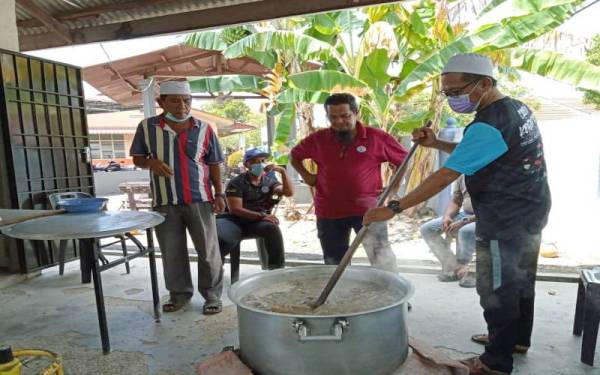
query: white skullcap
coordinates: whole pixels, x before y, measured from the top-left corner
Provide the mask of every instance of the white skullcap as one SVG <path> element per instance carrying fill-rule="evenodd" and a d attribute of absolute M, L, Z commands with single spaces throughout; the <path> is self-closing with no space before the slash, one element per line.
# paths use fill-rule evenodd
<path fill-rule="evenodd" d="M 160 89 L 159 91 L 160 95 L 191 95 L 190 85 L 188 81 L 165 81 L 160 83 Z"/>
<path fill-rule="evenodd" d="M 477 54 L 469 53 L 465 54 L 459 54 L 454 56 L 448 61 L 443 69 L 442 74 L 449 73 L 468 73 L 486 76 L 494 78 L 493 65 L 491 60 L 489 57 Z"/>

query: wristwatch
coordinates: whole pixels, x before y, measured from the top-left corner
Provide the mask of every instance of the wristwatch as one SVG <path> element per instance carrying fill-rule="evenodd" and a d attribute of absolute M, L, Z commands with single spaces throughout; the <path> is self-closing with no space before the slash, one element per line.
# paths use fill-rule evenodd
<path fill-rule="evenodd" d="M 214 196 L 216 197 L 220 197 L 225 198 L 225 194 L 223 193 L 215 193 Z"/>
<path fill-rule="evenodd" d="M 402 212 L 403 210 L 400 206 L 400 202 L 397 200 L 392 200 L 388 202 L 387 207 L 392 210 L 395 214 L 398 214 Z"/>

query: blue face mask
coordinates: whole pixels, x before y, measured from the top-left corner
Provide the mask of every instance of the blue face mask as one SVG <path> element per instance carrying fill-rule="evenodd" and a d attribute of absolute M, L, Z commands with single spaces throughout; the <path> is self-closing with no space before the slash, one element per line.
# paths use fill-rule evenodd
<path fill-rule="evenodd" d="M 446 99 L 448 99 L 448 103 L 450 107 L 454 112 L 461 113 L 471 113 L 477 110 L 480 104 L 481 100 L 475 102 L 471 102 L 470 95 L 477 86 L 480 83 L 478 82 L 469 93 L 456 96 L 450 96 Z"/>
<path fill-rule="evenodd" d="M 263 171 L 266 166 L 264 163 L 260 163 L 256 164 L 252 164 L 249 169 L 250 173 L 257 177 L 261 175 L 262 175 Z"/>
<path fill-rule="evenodd" d="M 182 119 L 179 119 L 169 112 L 165 112 L 165 118 L 171 121 L 178 123 L 182 123 L 190 119 L 191 117 L 191 113 L 190 113 Z"/>

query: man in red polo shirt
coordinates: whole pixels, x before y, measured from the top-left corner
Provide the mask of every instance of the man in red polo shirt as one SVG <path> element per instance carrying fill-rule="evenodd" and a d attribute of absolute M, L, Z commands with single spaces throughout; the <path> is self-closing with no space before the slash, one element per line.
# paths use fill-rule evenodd
<path fill-rule="evenodd" d="M 339 264 L 349 246 L 351 230 L 358 232 L 362 226 L 362 218 L 368 209 L 375 207 L 378 194 L 382 191 L 381 164 L 387 162 L 396 165 L 401 164 L 408 152 L 390 135 L 379 129 L 366 126 L 357 120 L 358 108 L 355 98 L 349 94 L 334 94 L 327 99 L 324 105 L 331 128 L 320 130 L 308 136 L 292 149 L 291 154 L 292 159 L 291 163 L 308 185 L 315 187 L 314 205 L 316 210 L 318 235 L 324 256 L 325 264 Z M 363 245 L 373 266 L 396 272 L 396 260 L 388 241 L 387 224 L 373 223 L 363 241 Z M 304 159 L 311 159 L 318 164 L 318 174 L 312 174 L 301 164 Z"/>

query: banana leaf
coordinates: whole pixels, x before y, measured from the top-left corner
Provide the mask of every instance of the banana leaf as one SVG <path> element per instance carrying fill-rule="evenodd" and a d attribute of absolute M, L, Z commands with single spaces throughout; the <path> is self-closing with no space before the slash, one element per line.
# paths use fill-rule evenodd
<path fill-rule="evenodd" d="M 546 51 L 519 48 L 512 51 L 510 58 L 510 63 L 511 67 L 531 73 L 568 83 L 582 89 L 600 91 L 600 66 L 596 66 L 587 62 L 568 58 L 558 53 Z"/>
<path fill-rule="evenodd" d="M 277 96 L 277 102 L 282 103 L 295 103 L 302 102 L 307 103 L 320 104 L 324 103 L 329 95 L 328 93 L 320 91 L 308 91 L 295 88 L 288 88 L 283 91 Z"/>
<path fill-rule="evenodd" d="M 288 144 L 288 142 L 293 141 L 289 139 L 292 127 L 295 126 L 296 108 L 294 104 L 286 104 L 282 112 L 279 116 L 275 134 L 275 142 L 281 144 Z"/>
<path fill-rule="evenodd" d="M 390 62 L 387 51 L 382 49 L 376 49 L 363 60 L 359 72 L 359 79 L 367 84 L 372 88 L 377 88 L 382 87 L 390 81 L 390 77 L 387 72 Z"/>
<path fill-rule="evenodd" d="M 191 79 L 190 84 L 192 92 L 197 93 L 234 91 L 253 92 L 259 92 L 266 84 L 263 78 L 251 75 L 223 75 L 221 76 L 206 77 L 195 79 Z"/>
<path fill-rule="evenodd" d="M 480 28 L 473 34 L 467 35 L 453 42 L 429 55 L 402 80 L 395 93 L 398 96 L 402 96 L 410 89 L 440 73 L 445 63 L 454 55 L 459 53 L 474 52 L 484 53 L 503 49 L 516 47 L 543 34 L 557 27 L 569 18 L 573 7 L 561 5 L 545 9 L 530 16 L 505 20 L 499 24 L 486 25 Z"/>
<path fill-rule="evenodd" d="M 226 58 L 235 58 L 248 55 L 252 52 L 267 52 L 279 50 L 285 51 L 298 57 L 306 61 L 312 59 L 325 60 L 339 55 L 332 45 L 306 35 L 299 34 L 289 31 L 267 31 L 253 34 L 246 37 L 231 45 L 222 52 Z"/>
<path fill-rule="evenodd" d="M 371 88 L 364 82 L 359 80 L 348 74 L 337 71 L 331 71 L 322 70 L 318 71 L 311 71 L 299 73 L 288 76 L 288 79 L 292 87 L 308 91 L 319 91 L 333 93 L 347 92 L 359 97 L 371 93 Z"/>
<path fill-rule="evenodd" d="M 433 116 L 433 111 L 421 111 L 410 115 L 403 118 L 391 126 L 389 132 L 394 135 L 399 135 L 410 132 L 414 129 L 424 125 L 425 122 Z"/>
<path fill-rule="evenodd" d="M 184 40 L 183 44 L 201 49 L 208 50 L 216 50 L 220 51 L 224 50 L 227 46 L 221 37 L 222 31 L 202 31 L 204 32 L 199 32 L 188 34 Z"/>

